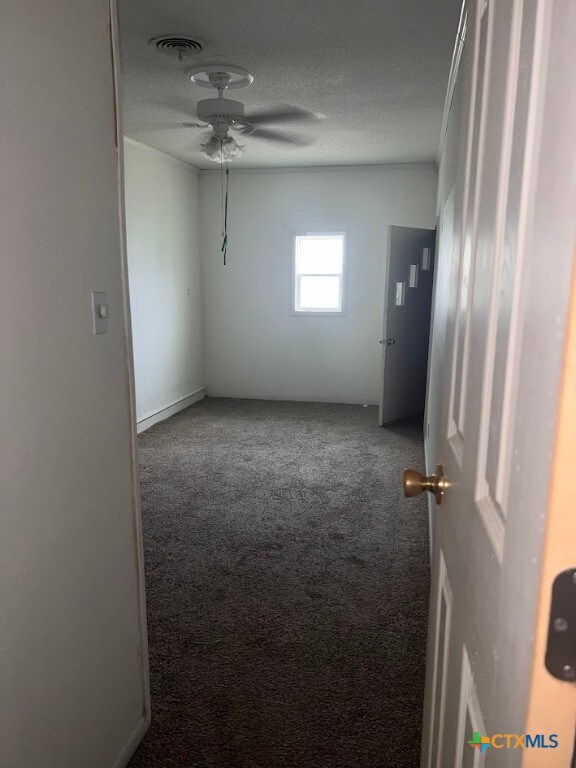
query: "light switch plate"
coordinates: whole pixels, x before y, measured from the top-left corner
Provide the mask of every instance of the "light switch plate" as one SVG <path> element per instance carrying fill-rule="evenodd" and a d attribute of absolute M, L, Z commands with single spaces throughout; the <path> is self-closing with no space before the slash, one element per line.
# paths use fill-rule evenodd
<path fill-rule="evenodd" d="M 109 306 L 107 302 L 106 292 L 91 292 L 92 302 L 93 331 L 95 335 L 108 333 L 109 327 Z"/>

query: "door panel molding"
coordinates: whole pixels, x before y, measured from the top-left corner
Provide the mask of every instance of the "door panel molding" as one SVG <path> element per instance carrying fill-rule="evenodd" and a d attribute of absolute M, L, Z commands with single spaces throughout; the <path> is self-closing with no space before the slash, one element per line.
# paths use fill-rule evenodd
<path fill-rule="evenodd" d="M 473 749 L 467 742 L 467 722 L 471 726 L 470 730 L 484 735 L 486 733 L 483 716 L 477 695 L 467 649 L 463 645 L 462 650 L 462 661 L 460 683 L 460 693 L 458 713 L 456 751 L 454 762 L 454 768 L 463 768 L 466 749 Z M 486 751 L 474 750 L 473 768 L 483 768 L 485 761 Z"/>
<path fill-rule="evenodd" d="M 430 741 L 428 752 L 427 768 L 442 768 L 442 754 L 445 718 L 445 711 L 448 667 L 451 632 L 452 610 L 452 592 L 443 555 L 440 551 L 438 581 L 439 587 L 436 598 L 436 625 L 433 682 L 431 702 L 431 714 L 432 728 L 430 732 Z"/>

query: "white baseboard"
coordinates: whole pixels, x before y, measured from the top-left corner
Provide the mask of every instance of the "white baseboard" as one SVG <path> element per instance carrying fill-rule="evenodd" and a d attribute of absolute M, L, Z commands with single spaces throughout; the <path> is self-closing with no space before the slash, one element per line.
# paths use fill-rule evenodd
<path fill-rule="evenodd" d="M 113 764 L 112 768 L 126 768 L 135 751 L 150 725 L 150 713 L 141 719 L 131 735 L 128 741 L 123 748 Z"/>
<path fill-rule="evenodd" d="M 166 419 L 184 409 L 205 398 L 205 388 L 202 387 L 189 395 L 174 402 L 159 411 L 144 418 L 137 422 L 137 432 L 141 433 L 155 424 Z"/>
<path fill-rule="evenodd" d="M 312 395 L 296 396 L 288 394 L 265 394 L 238 392 L 232 392 L 222 393 L 211 389 L 207 396 L 212 399 L 225 399 L 254 400 L 274 402 L 314 403 L 318 403 L 338 405 L 358 405 L 371 407 L 378 406 L 378 402 L 375 402 L 373 398 L 361 399 L 363 398 L 331 397 L 325 397 L 318 395 Z"/>

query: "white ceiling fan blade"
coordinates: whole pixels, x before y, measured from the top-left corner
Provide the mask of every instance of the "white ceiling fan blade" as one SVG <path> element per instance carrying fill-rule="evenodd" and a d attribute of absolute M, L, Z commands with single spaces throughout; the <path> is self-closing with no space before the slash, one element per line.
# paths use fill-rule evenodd
<path fill-rule="evenodd" d="M 297 147 L 301 147 L 310 146 L 314 141 L 308 137 L 304 137 L 280 131 L 264 129 L 265 128 L 255 128 L 251 130 L 242 131 L 242 134 L 251 139 L 253 138 L 258 140 Z"/>
<path fill-rule="evenodd" d="M 175 122 L 140 122 L 136 123 L 128 122 L 126 125 L 127 132 L 147 133 L 151 132 L 169 130 L 178 130 L 190 128 L 208 128 L 209 124 L 197 122 Z"/>
<path fill-rule="evenodd" d="M 318 116 L 313 113 L 303 109 L 289 105 L 281 105 L 279 107 L 267 110 L 263 110 L 246 114 L 244 120 L 251 125 L 267 125 L 277 123 L 304 122 L 315 122 L 319 120 Z"/>

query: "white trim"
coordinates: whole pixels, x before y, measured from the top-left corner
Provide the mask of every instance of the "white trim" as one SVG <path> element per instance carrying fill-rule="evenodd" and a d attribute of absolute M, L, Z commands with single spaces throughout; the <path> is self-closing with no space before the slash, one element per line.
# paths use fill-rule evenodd
<path fill-rule="evenodd" d="M 415 162 L 380 164 L 325 166 L 278 167 L 244 168 L 243 167 L 237 168 L 232 164 L 229 169 L 236 175 L 282 174 L 307 173 L 348 172 L 375 172 L 425 168 L 432 168 L 436 174 L 435 161 L 431 160 L 427 162 Z M 209 169 L 199 169 L 199 175 L 202 179 L 205 175 L 211 176 L 220 174 L 220 169 L 211 168 Z"/>
<path fill-rule="evenodd" d="M 140 742 L 148 729 L 150 725 L 150 712 L 140 720 L 140 721 L 130 736 L 127 742 L 120 752 L 113 764 L 111 768 L 125 768 L 134 754 Z"/>
<path fill-rule="evenodd" d="M 290 394 L 284 394 L 280 395 L 263 392 L 260 394 L 255 394 L 241 390 L 232 390 L 230 391 L 214 393 L 211 390 L 208 396 L 211 400 L 220 399 L 237 399 L 253 401 L 266 401 L 296 403 L 323 403 L 337 405 L 341 404 L 368 407 L 377 407 L 377 403 L 370 401 L 370 399 L 344 397 L 336 400 L 332 397 L 323 397 L 314 395 L 297 397 Z"/>
<path fill-rule="evenodd" d="M 457 82 L 461 59 L 466 35 L 467 13 L 467 0 L 463 0 L 454 48 L 452 58 L 443 110 L 443 114 L 436 161 L 437 166 L 439 167 L 443 151 L 449 120 L 449 115 Z"/>
<path fill-rule="evenodd" d="M 197 178 L 200 172 L 197 167 L 163 151 L 157 149 L 149 145 L 134 139 L 128 136 L 124 135 L 123 138 L 124 143 L 135 148 L 144 150 L 163 159 L 167 160 L 177 165 L 185 170 L 194 172 Z"/>
<path fill-rule="evenodd" d="M 158 411 L 147 416 L 139 420 L 137 424 L 137 432 L 141 433 L 155 424 L 170 417 L 201 400 L 205 398 L 205 387 L 202 387 L 188 395 L 174 401 Z"/>
<path fill-rule="evenodd" d="M 121 283 L 124 323 L 126 387 L 129 410 L 128 414 L 130 439 L 129 446 L 131 468 L 132 502 L 132 523 L 135 565 L 138 596 L 138 612 L 140 643 L 139 651 L 142 679 L 142 722 L 135 730 L 127 745 L 117 760 L 117 765 L 122 767 L 126 764 L 120 761 L 131 748 L 130 757 L 150 724 L 151 713 L 149 663 L 143 541 L 138 462 L 136 412 L 136 403 L 132 327 L 131 320 L 125 208 L 124 147 L 122 140 L 123 132 L 120 90 L 120 40 L 118 18 L 117 0 L 108 0 L 108 6 L 110 30 L 110 43 L 115 121 L 115 140 L 117 156 L 118 212 L 119 220 Z"/>
<path fill-rule="evenodd" d="M 433 494 L 429 493 L 427 496 L 428 531 L 429 547 L 429 558 L 431 564 L 433 561 L 434 531 L 434 516 L 435 510 Z M 426 433 L 425 431 L 424 452 L 425 462 L 424 462 L 426 473 L 430 472 L 430 450 L 427 445 L 429 424 L 428 420 L 425 416 Z"/>

